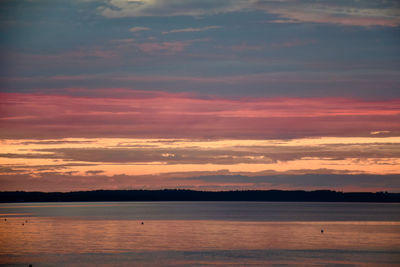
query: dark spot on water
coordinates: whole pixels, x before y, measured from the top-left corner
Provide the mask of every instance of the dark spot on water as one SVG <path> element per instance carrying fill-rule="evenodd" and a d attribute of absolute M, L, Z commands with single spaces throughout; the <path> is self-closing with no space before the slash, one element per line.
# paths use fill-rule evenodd
<path fill-rule="evenodd" d="M 321 233 L 324 233 L 324 231 L 325 230 L 321 229 Z"/>
<path fill-rule="evenodd" d="M 142 225 L 144 225 L 144 222 L 141 222 Z"/>

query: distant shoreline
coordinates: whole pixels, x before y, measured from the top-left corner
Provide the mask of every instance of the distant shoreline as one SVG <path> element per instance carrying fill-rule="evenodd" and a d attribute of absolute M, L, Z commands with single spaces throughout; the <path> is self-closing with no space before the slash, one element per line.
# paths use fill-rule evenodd
<path fill-rule="evenodd" d="M 0 192 L 0 203 L 31 202 L 56 202 L 105 201 L 264 201 L 311 202 L 367 202 L 396 203 L 400 202 L 400 193 L 376 192 L 377 193 L 367 192 L 339 192 L 328 190 L 305 191 L 299 190 L 294 191 L 278 190 L 259 190 L 237 191 L 201 191 L 170 189 L 162 190 L 102 190 L 86 191 L 64 192 L 40 192 L 6 191 Z"/>

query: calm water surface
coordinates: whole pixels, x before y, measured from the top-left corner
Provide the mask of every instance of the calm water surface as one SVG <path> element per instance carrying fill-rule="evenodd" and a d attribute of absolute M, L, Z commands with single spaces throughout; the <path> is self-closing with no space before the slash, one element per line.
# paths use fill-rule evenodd
<path fill-rule="evenodd" d="M 0 265 L 13 266 L 88 266 L 274 266 L 400 266 L 400 204 L 352 203 L 231 202 L 81 202 L 79 203 L 26 203 L 0 204 Z"/>

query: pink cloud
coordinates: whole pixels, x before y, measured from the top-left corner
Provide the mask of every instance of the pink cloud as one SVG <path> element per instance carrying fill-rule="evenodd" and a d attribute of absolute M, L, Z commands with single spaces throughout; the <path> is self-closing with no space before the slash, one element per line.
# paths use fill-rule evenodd
<path fill-rule="evenodd" d="M 314 136 L 369 136 L 372 131 L 387 131 L 389 135 L 398 135 L 400 131 L 400 99 L 376 101 L 368 101 L 344 98 L 253 98 L 233 99 L 218 97 L 200 98 L 193 95 L 162 92 L 129 91 L 122 89 L 106 89 L 96 97 L 85 97 L 58 95 L 1 93 L 0 98 L 1 107 L 0 116 L 1 138 L 79 137 L 172 137 L 195 138 L 278 138 Z"/>

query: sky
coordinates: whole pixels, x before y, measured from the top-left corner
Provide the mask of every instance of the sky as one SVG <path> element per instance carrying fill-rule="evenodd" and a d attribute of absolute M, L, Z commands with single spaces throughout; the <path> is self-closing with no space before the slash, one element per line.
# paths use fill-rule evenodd
<path fill-rule="evenodd" d="M 331 189 L 341 191 L 379 191 L 400 192 L 400 3 L 395 0 L 339 0 L 335 1 L 301 0 L 4 0 L 0 4 L 0 191 L 18 190 L 33 191 L 66 191 L 108 189 L 147 189 L 242 190 L 265 189 L 304 190 Z"/>

